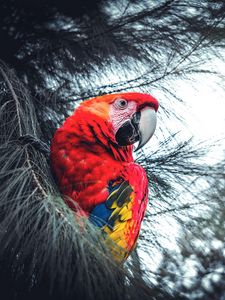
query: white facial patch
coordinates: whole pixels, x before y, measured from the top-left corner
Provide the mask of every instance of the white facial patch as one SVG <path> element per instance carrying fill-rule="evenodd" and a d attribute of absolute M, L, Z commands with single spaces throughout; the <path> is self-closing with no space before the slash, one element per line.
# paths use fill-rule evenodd
<path fill-rule="evenodd" d="M 110 107 L 110 111 L 109 114 L 113 129 L 114 135 L 118 130 L 126 121 L 131 119 L 132 115 L 136 112 L 136 109 L 137 105 L 135 101 L 128 101 L 128 104 L 126 108 L 124 109 L 122 109 L 112 103 Z"/>

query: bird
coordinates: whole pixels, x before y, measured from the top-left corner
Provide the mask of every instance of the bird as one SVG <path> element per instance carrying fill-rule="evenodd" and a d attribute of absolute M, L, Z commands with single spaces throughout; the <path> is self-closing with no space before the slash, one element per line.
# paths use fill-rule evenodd
<path fill-rule="evenodd" d="M 159 105 L 157 100 L 149 94 L 134 92 L 107 94 L 83 101 L 55 132 L 51 141 L 50 154 L 51 167 L 62 195 L 69 208 L 76 212 L 79 205 L 84 215 L 103 235 L 115 261 L 125 262 L 135 247 L 148 202 L 148 182 L 145 170 L 134 161 L 133 152 L 142 148 L 150 139 L 155 132 L 157 119 L 156 115 Z"/>

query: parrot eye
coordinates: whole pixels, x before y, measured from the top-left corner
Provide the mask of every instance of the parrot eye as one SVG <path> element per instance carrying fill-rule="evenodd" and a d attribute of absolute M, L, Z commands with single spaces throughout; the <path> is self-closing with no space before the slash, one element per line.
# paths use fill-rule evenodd
<path fill-rule="evenodd" d="M 127 100 L 123 99 L 117 99 L 114 103 L 117 108 L 121 109 L 125 109 L 126 108 L 128 104 Z"/>

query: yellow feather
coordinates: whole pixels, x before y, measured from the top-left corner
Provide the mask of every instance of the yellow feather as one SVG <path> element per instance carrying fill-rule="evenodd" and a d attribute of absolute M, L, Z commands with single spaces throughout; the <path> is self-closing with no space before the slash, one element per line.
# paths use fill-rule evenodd
<path fill-rule="evenodd" d="M 126 221 L 132 218 L 132 211 L 126 211 L 128 212 L 121 214 L 120 212 L 120 220 L 122 221 Z"/>

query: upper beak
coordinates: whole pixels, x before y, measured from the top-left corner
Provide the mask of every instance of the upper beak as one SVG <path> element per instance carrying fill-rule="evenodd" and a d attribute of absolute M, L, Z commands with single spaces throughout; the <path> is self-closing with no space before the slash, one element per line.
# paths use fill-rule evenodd
<path fill-rule="evenodd" d="M 154 109 L 150 107 L 146 107 L 140 111 L 140 117 L 138 127 L 139 139 L 139 143 L 136 149 L 135 148 L 135 152 L 137 151 L 145 145 L 150 139 L 154 133 L 156 128 L 157 119 L 156 117 L 156 113 Z"/>
<path fill-rule="evenodd" d="M 154 108 L 150 107 L 146 107 L 142 109 L 143 110 L 137 112 L 133 115 L 131 119 L 127 120 L 119 129 L 116 134 L 116 140 L 120 146 L 125 146 L 133 144 L 138 141 L 139 141 L 138 147 L 134 150 L 136 151 L 140 149 L 142 147 L 147 143 L 154 133 L 156 126 L 156 112 Z"/>

